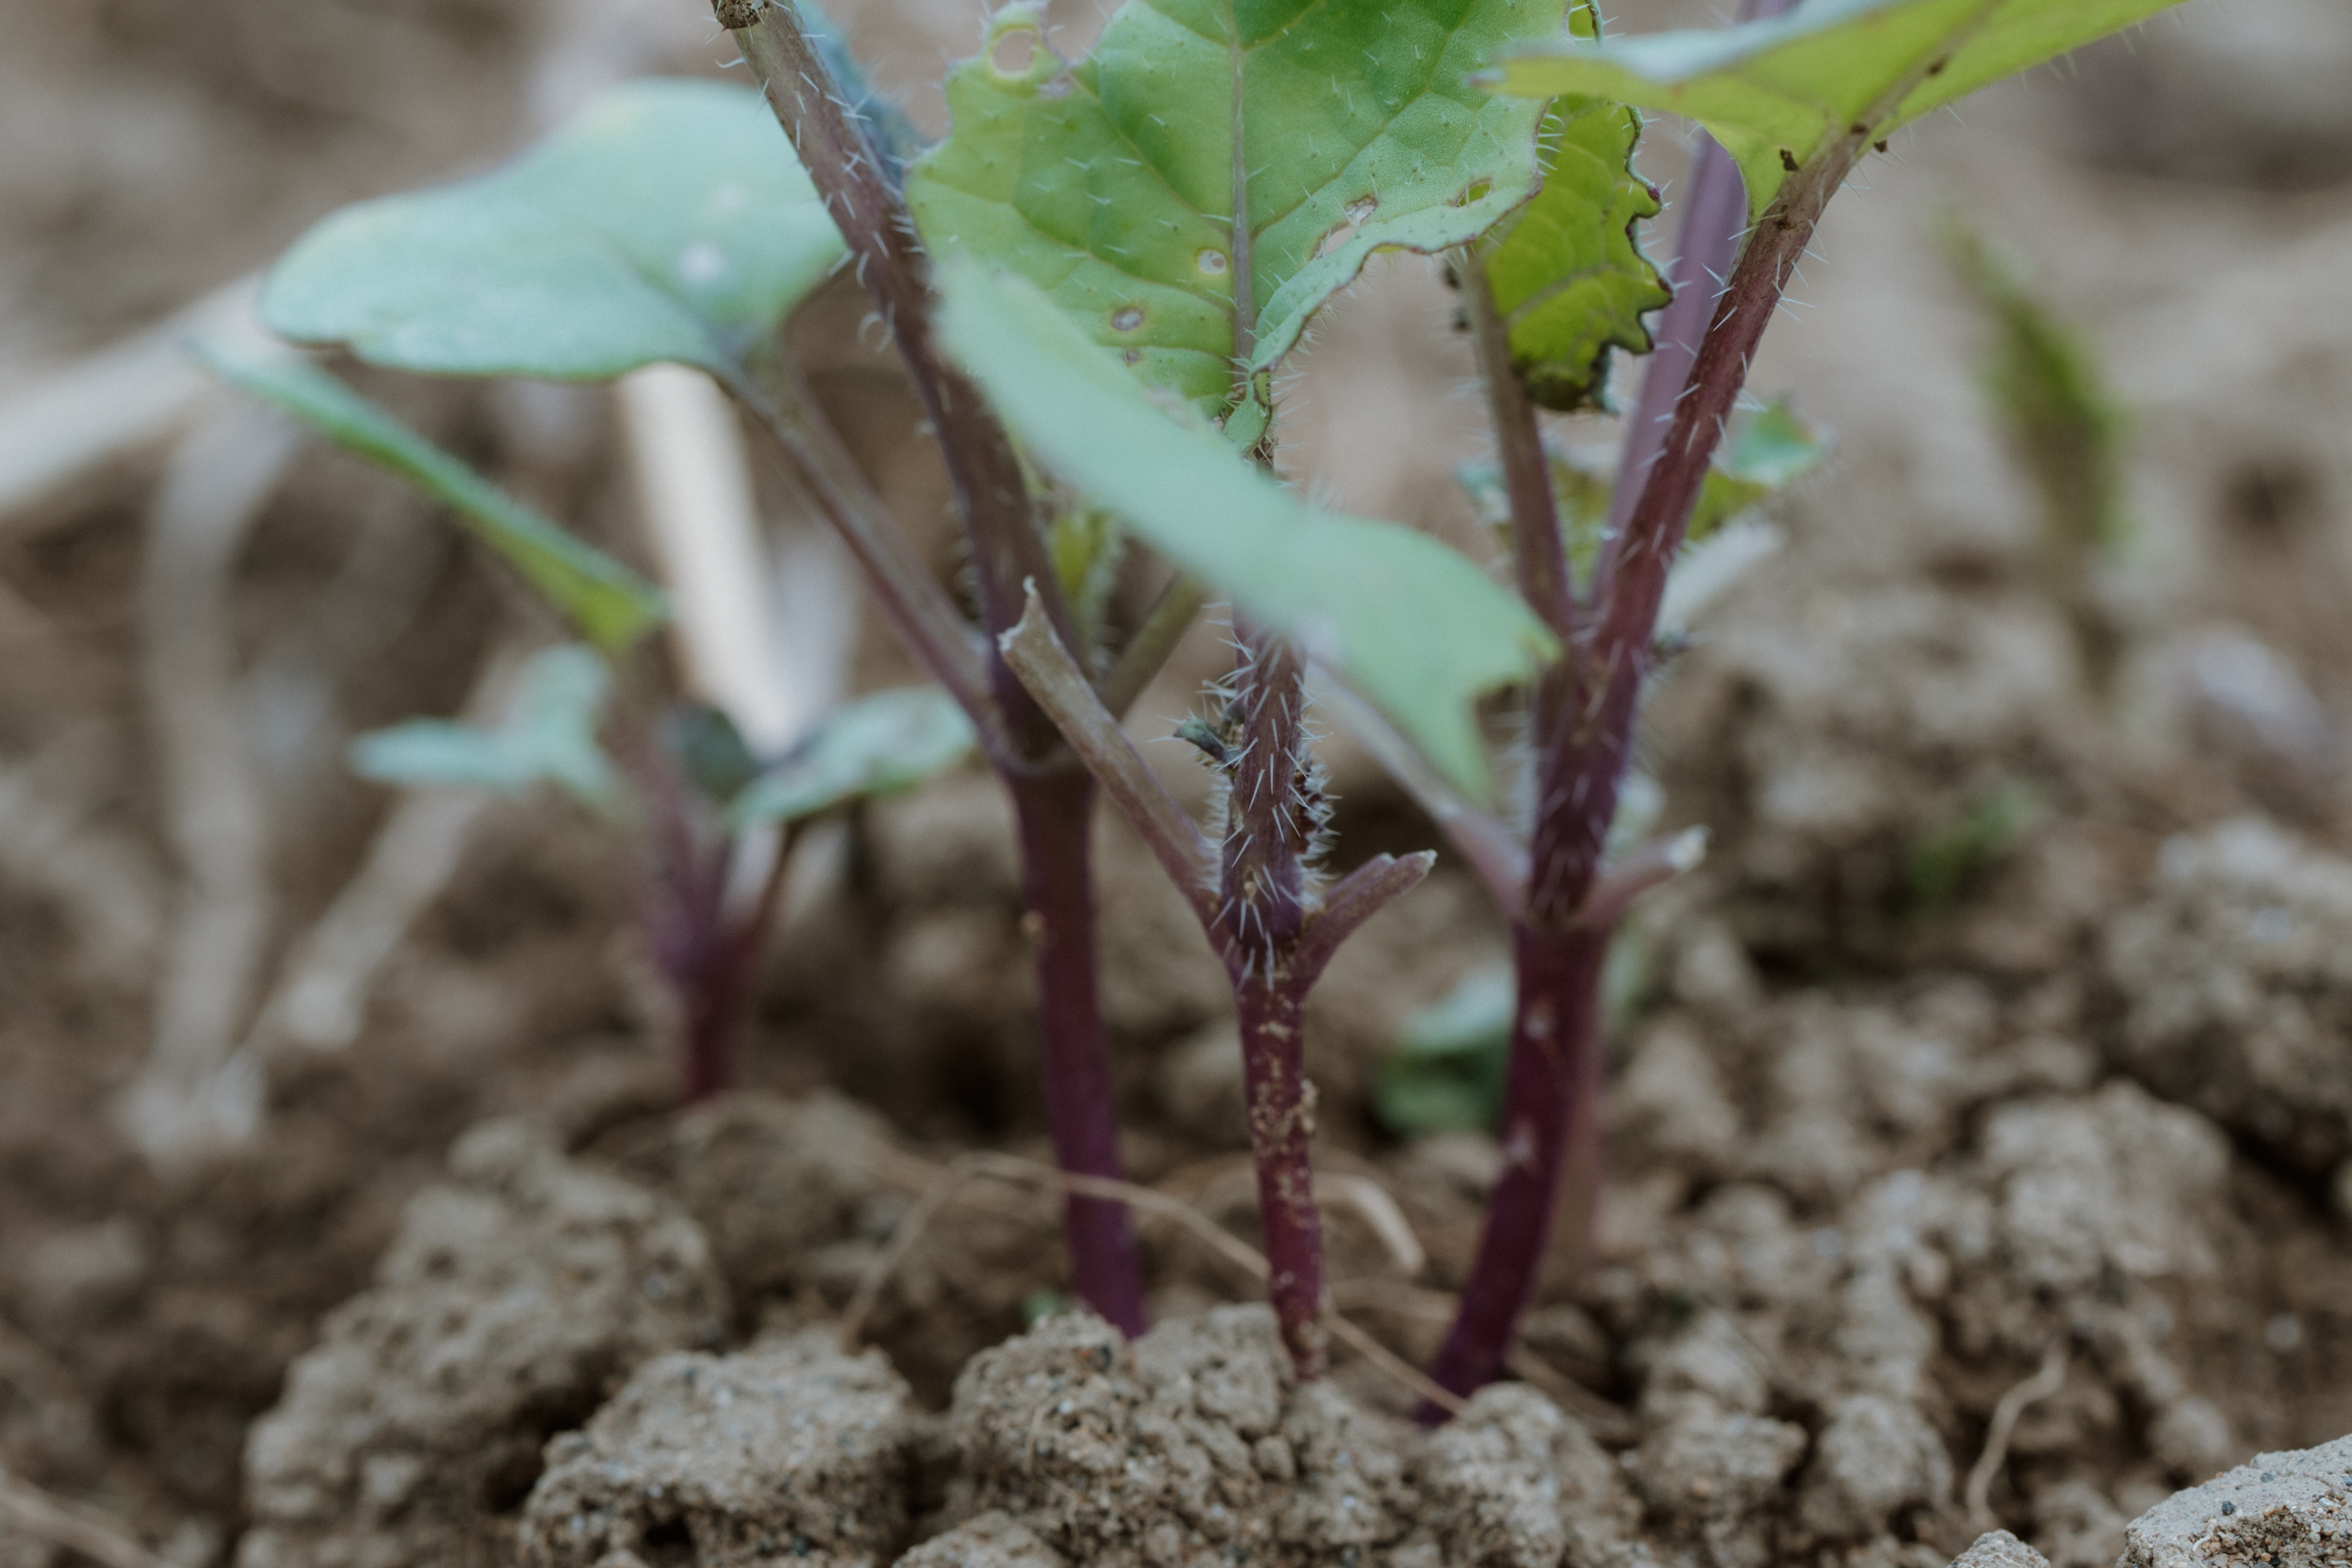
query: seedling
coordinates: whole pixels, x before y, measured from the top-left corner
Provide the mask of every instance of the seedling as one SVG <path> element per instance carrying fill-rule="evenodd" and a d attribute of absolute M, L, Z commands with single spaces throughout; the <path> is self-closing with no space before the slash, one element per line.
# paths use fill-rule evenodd
<path fill-rule="evenodd" d="M 1302 1375 L 1320 1366 L 1321 1283 L 1298 1027 L 1305 993 L 1342 938 L 1423 875 L 1427 858 L 1378 859 L 1327 889 L 1313 875 L 1322 822 L 1303 702 L 1311 670 L 1328 679 L 1333 706 L 1419 797 L 1511 918 L 1515 976 L 1502 1117 L 1503 1172 L 1436 1380 L 1463 1393 L 1496 1375 L 1546 1251 L 1564 1174 L 1595 1191 L 1602 958 L 1628 902 L 1694 858 L 1691 838 L 1612 846 L 1641 696 L 1659 656 L 1668 580 L 1709 489 L 1740 481 L 1716 464 L 1757 342 L 1830 198 L 1874 145 L 1969 91 L 2153 14 L 2169 0 L 1812 0 L 1783 19 L 1603 44 L 1590 10 L 1553 0 L 1352 0 L 1274 14 L 1208 0 L 1128 0 L 1083 63 L 1054 55 L 1034 5 L 998 12 L 983 55 L 950 76 L 951 136 L 920 154 L 875 106 L 814 10 L 763 0 L 718 3 L 799 163 L 741 93 L 681 83 L 633 88 L 565 143 L 458 191 L 369 205 L 322 226 L 282 265 L 265 307 L 281 330 L 408 369 L 595 378 L 669 359 L 714 374 L 783 445 L 906 644 L 963 711 L 1012 796 L 1037 952 L 1046 1103 L 1064 1169 L 1102 1178 L 1118 1168 L 1096 986 L 1086 818 L 1099 780 L 1189 900 L 1235 986 L 1277 1318 Z M 1305 507 L 1272 473 L 1279 370 L 1316 314 L 1379 250 L 1446 257 L 1486 384 L 1516 596 L 1426 534 Z M 907 365 L 956 491 L 985 636 L 976 638 L 842 450 L 777 338 L 783 317 L 817 276 L 847 257 Z M 1658 201 L 1629 162 L 1647 109 L 1689 114 L 1714 136 L 1685 193 L 1676 294 L 1606 495 L 1562 476 L 1538 413 L 1597 403 L 1611 351 L 1643 352 L 1667 291 L 1631 237 Z M 1211 591 L 1233 603 L 1235 673 L 1189 730 L 1224 786 L 1209 832 L 1181 813 L 1129 744 L 1118 717 Z M 1143 1323 L 1125 1211 L 1077 1199 L 1066 1209 L 1076 1295 L 1129 1333 Z M 1107 517 L 1175 568 L 1157 608 L 1133 629 L 1103 625 L 1094 582 Z M 1519 738 L 1495 757 L 1476 703 L 1514 703 Z M 1737 444 L 1779 439 L 1763 417 Z"/>
<path fill-rule="evenodd" d="M 779 758 L 757 759 L 723 712 L 692 702 L 653 703 L 641 642 L 669 613 L 663 595 L 616 561 L 583 544 L 332 378 L 308 366 L 211 349 L 204 352 L 216 372 L 350 450 L 406 478 L 452 511 L 589 641 L 545 648 L 524 662 L 504 720 L 492 728 L 446 720 L 415 720 L 357 738 L 350 753 L 355 771 L 386 785 L 475 788 L 516 798 L 550 786 L 598 818 L 635 833 L 641 865 L 637 902 L 646 952 L 671 1003 L 683 1089 L 692 1102 L 715 1097 L 734 1081 L 732 1038 L 801 827 L 852 802 L 911 787 L 969 756 L 972 733 L 959 711 L 934 687 L 879 693 L 836 709 Z M 728 899 L 741 861 L 763 829 L 777 835 L 758 893 L 748 904 Z"/>

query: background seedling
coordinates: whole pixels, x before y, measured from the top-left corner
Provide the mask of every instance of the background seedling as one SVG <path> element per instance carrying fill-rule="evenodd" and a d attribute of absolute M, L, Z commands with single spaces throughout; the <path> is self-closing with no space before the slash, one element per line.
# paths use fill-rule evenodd
<path fill-rule="evenodd" d="M 516 798 L 551 785 L 599 817 L 633 829 L 640 845 L 639 909 L 647 952 L 670 999 L 684 1092 L 696 1102 L 720 1093 L 733 1081 L 732 1039 L 755 964 L 771 921 L 798 827 L 815 816 L 860 799 L 909 787 L 963 760 L 971 750 L 971 728 L 944 694 L 930 687 L 876 694 L 834 710 L 779 758 L 758 759 L 725 713 L 703 704 L 652 701 L 639 645 L 669 613 L 664 596 L 618 562 L 574 538 L 311 365 L 211 348 L 205 357 L 219 374 L 339 444 L 417 485 L 502 557 L 588 641 L 539 651 L 524 663 L 502 720 L 489 724 L 422 718 L 360 737 L 350 762 L 362 775 L 389 785 L 474 788 Z M 780 830 L 753 898 L 730 898 L 750 853 L 750 833 Z M 621 756 L 611 755 L 602 737 L 610 730 Z"/>

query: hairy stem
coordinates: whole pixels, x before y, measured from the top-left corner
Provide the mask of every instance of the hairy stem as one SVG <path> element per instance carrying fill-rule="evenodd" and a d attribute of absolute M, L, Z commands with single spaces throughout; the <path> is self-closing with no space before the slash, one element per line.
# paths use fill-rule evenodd
<path fill-rule="evenodd" d="M 1485 389 L 1512 521 L 1513 557 L 1521 596 L 1557 637 L 1564 650 L 1573 649 L 1576 632 L 1575 591 L 1564 548 L 1548 458 L 1544 450 L 1537 410 L 1513 367 L 1507 327 L 1499 317 L 1481 256 L 1473 249 L 1455 253 L 1454 271 L 1459 281 L 1481 379 Z"/>
<path fill-rule="evenodd" d="M 1718 298 L 1662 439 L 1621 531 L 1608 543 L 1606 587 L 1597 590 L 1600 622 L 1580 687 L 1556 721 L 1541 762 L 1526 905 L 1515 933 L 1519 988 L 1505 1095 L 1505 1173 L 1492 1198 L 1476 1260 L 1433 1377 L 1452 1393 L 1467 1394 L 1494 1376 L 1504 1361 L 1549 1247 L 1562 1170 L 1581 1167 L 1586 1229 L 1598 1189 L 1601 1063 L 1598 978 L 1616 914 L 1630 894 L 1600 883 L 1602 851 L 1615 811 L 1669 566 L 1762 334 L 1826 205 L 1867 144 L 1869 131 L 1916 82 L 1905 81 L 1790 177 L 1757 225 Z M 1695 203 L 1693 216 L 1736 232 L 1745 206 Z M 1685 253 L 1703 257 L 1723 237 L 1692 232 Z"/>
<path fill-rule="evenodd" d="M 1581 907 L 1592 887 L 1628 758 L 1641 686 L 1651 662 L 1657 614 L 1672 561 L 1756 348 L 1822 212 L 1865 143 L 1851 135 L 1828 146 L 1785 185 L 1780 198 L 1759 223 L 1722 295 L 1664 440 L 1616 550 L 1616 566 L 1598 630 L 1589 695 L 1559 727 L 1544 762 L 1532 849 L 1530 911 L 1540 922 L 1560 923 Z"/>
<path fill-rule="evenodd" d="M 791 461 L 823 515 L 860 569 L 870 592 L 902 644 L 971 718 L 991 758 L 1010 756 L 1003 721 L 990 693 L 978 644 L 951 599 L 927 567 L 809 393 L 789 356 L 771 355 L 758 384 L 746 382 L 732 389 Z"/>
<path fill-rule="evenodd" d="M 900 352 L 943 454 L 978 582 L 983 620 L 992 635 L 1009 631 L 1020 617 L 1026 594 L 1036 592 L 1065 644 L 1075 641 L 1070 613 L 1034 518 L 1020 466 L 1005 432 L 974 386 L 948 365 L 936 344 L 924 260 L 892 165 L 880 156 L 791 4 L 766 4 L 733 34 L 836 222 Z M 1024 858 L 1023 877 L 1034 930 L 1045 1100 L 1057 1152 L 1070 1172 L 1118 1177 L 1117 1130 L 1099 1001 L 1088 836 L 1093 783 L 1071 760 L 1053 724 L 992 644 L 987 676 L 997 710 L 992 760 L 1013 800 Z M 1130 1336 L 1143 1330 L 1142 1287 L 1131 1226 L 1122 1204 L 1073 1198 L 1064 1213 L 1074 1288 L 1083 1300 Z"/>
<path fill-rule="evenodd" d="M 1269 1297 L 1296 1371 L 1303 1381 L 1324 1371 L 1322 1247 L 1308 1150 L 1312 1127 L 1312 1091 L 1303 1074 L 1303 987 L 1290 965 L 1307 925 L 1306 863 L 1322 808 L 1306 766 L 1301 660 L 1278 637 L 1240 626 L 1233 709 L 1239 711 L 1238 737 L 1227 761 L 1228 795 L 1218 914 L 1237 1009 L 1250 1136 L 1269 1262 Z"/>
<path fill-rule="evenodd" d="M 1009 440 L 976 389 L 948 364 L 935 343 L 927 270 L 894 172 L 842 94 L 793 6 L 772 3 L 734 34 L 844 238 L 903 358 L 940 445 L 972 551 L 985 619 L 992 633 L 1007 629 L 1018 618 L 1024 580 L 1043 582 L 1058 629 L 1070 636 L 1069 616 L 1032 514 L 1023 478 Z M 1032 710 L 1029 724 L 1013 723 L 1033 756 L 1051 747 L 1051 736 Z M 1017 682 L 1004 672 L 998 693 L 1010 718 L 1022 703 Z"/>
<path fill-rule="evenodd" d="M 1702 133 L 1682 199 L 1677 252 L 1668 280 L 1674 293 L 1659 320 L 1632 418 L 1626 424 L 1601 555 L 1595 568 L 1594 602 L 1603 600 L 1614 575 L 1615 542 L 1623 537 L 1646 476 L 1658 457 L 1699 347 L 1713 318 L 1716 301 L 1733 269 L 1745 220 L 1745 191 L 1734 159 L 1711 137 Z M 1785 13 L 1795 0 L 1742 0 L 1735 20 L 1740 24 Z"/>
<path fill-rule="evenodd" d="M 1023 780 L 1013 794 L 1040 1006 L 1041 1064 L 1048 1120 L 1059 1166 L 1075 1174 L 1117 1180 L 1121 1173 L 1114 1097 L 1099 1005 L 1090 839 L 1094 783 L 1088 773 L 1072 769 Z M 1127 1208 L 1116 1200 L 1073 1196 L 1065 1200 L 1064 1220 L 1070 1250 L 1073 1291 L 1083 1302 L 1131 1338 L 1144 1333 L 1146 1318 L 1135 1240 Z"/>
<path fill-rule="evenodd" d="M 1303 990 L 1280 978 L 1244 980 L 1234 988 L 1244 1063 L 1244 1084 L 1260 1216 L 1269 1269 L 1267 1296 L 1296 1373 L 1302 1381 L 1319 1377 L 1327 1366 L 1321 1234 L 1310 1156 L 1314 1096 L 1303 1067 Z"/>
<path fill-rule="evenodd" d="M 1478 1250 L 1455 1320 L 1430 1373 L 1448 1392 L 1465 1396 L 1494 1379 L 1501 1369 L 1549 1252 L 1562 1175 L 1572 1148 L 1581 1145 L 1580 1159 L 1594 1154 L 1600 1057 L 1595 995 L 1609 937 L 1605 930 L 1580 926 L 1558 931 L 1520 923 L 1512 933 L 1518 989 L 1505 1090 L 1504 1169 L 1489 1200 Z M 1445 1412 L 1427 1403 L 1417 1413 L 1424 1422 L 1442 1420 Z"/>

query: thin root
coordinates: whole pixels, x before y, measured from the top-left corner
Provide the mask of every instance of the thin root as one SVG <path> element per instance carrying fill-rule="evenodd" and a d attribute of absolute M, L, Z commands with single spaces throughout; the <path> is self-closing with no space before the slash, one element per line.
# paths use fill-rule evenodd
<path fill-rule="evenodd" d="M 2036 1372 L 2009 1389 L 1997 1403 L 1992 1414 L 1983 1451 L 1968 1476 L 1963 1497 L 1970 1520 L 1987 1530 L 1995 1525 L 1988 1503 L 1990 1487 L 2004 1465 L 2015 1424 L 2027 1406 L 2060 1392 L 2065 1380 L 2067 1353 L 2064 1335 L 2052 1340 Z"/>

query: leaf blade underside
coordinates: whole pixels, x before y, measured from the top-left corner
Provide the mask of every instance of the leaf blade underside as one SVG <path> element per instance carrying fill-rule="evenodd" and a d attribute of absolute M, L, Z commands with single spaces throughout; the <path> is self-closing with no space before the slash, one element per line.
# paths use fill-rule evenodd
<path fill-rule="evenodd" d="M 388 414 L 307 362 L 268 360 L 200 343 L 195 351 L 209 368 L 242 391 L 286 413 L 341 447 L 400 476 L 457 513 L 467 529 L 500 554 L 587 637 L 609 655 L 619 655 L 669 615 L 666 596 L 618 562 L 577 539 Z"/>

